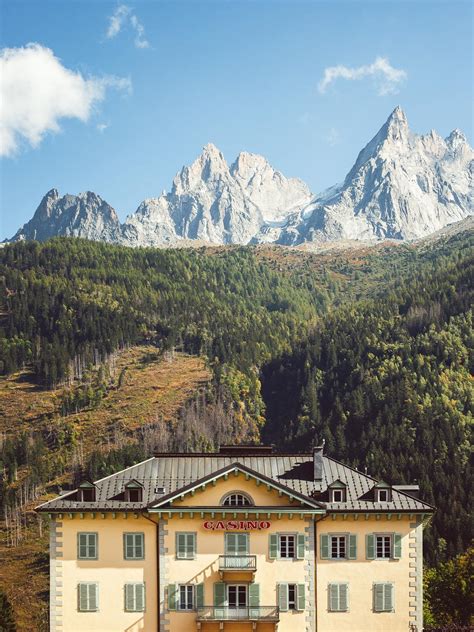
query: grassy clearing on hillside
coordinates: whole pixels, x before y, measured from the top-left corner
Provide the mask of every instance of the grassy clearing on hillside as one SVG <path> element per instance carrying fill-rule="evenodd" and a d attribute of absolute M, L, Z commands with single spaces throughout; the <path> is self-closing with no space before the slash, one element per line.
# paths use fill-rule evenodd
<path fill-rule="evenodd" d="M 14 438 L 28 432 L 37 432 L 47 437 L 53 428 L 72 427 L 77 451 L 85 462 L 93 449 L 102 448 L 106 451 L 114 448 L 118 437 L 122 442 L 133 435 L 141 427 L 145 428 L 159 420 L 172 424 L 184 405 L 209 383 L 210 374 L 202 358 L 180 354 L 167 354 L 160 356 L 152 347 L 138 346 L 119 352 L 111 365 L 108 389 L 96 407 L 62 416 L 60 410 L 64 392 L 80 388 L 79 384 L 44 391 L 30 381 L 27 371 L 0 380 L 0 436 Z M 7 547 L 5 525 L 0 522 L 0 585 L 4 586 L 15 612 L 19 631 L 40 632 L 46 630 L 48 594 L 48 531 L 46 521 L 43 517 L 43 532 L 40 536 L 38 519 L 32 508 L 42 501 L 55 495 L 58 485 L 70 483 L 72 463 L 70 449 L 56 445 L 48 451 L 48 459 L 64 462 L 64 472 L 46 485 L 50 490 L 35 501 L 28 503 L 23 514 L 22 539 L 18 547 Z M 27 470 L 19 468 L 18 481 L 24 479 Z"/>

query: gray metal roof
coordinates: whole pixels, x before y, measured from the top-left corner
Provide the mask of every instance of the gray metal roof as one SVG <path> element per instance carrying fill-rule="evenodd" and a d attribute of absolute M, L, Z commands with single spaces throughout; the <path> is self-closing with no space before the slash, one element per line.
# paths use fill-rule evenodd
<path fill-rule="evenodd" d="M 143 510 L 168 496 L 221 470 L 234 464 L 239 464 L 308 499 L 314 507 L 316 502 L 331 512 L 432 512 L 433 507 L 407 494 L 392 488 L 390 502 L 374 503 L 374 488 L 376 480 L 327 456 L 323 457 L 322 480 L 321 484 L 314 481 L 313 454 L 261 454 L 247 455 L 243 453 L 238 455 L 214 454 L 186 454 L 158 455 L 117 473 L 96 481 L 96 500 L 92 502 L 80 502 L 74 499 L 74 491 L 56 498 L 39 506 L 37 510 L 46 512 L 62 511 L 66 512 L 89 511 L 132 511 Z M 123 493 L 126 484 L 133 479 L 143 484 L 143 499 L 141 503 L 127 502 L 114 498 Z M 337 480 L 346 484 L 346 501 L 341 503 L 329 503 L 328 485 Z M 157 487 L 166 489 L 163 494 L 154 493 Z"/>

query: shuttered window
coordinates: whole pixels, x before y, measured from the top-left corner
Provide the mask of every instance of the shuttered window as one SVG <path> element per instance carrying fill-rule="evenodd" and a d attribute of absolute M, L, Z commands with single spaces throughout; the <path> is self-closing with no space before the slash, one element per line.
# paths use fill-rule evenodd
<path fill-rule="evenodd" d="M 374 612 L 394 612 L 394 588 L 393 583 L 375 583 L 373 586 L 373 592 Z"/>
<path fill-rule="evenodd" d="M 238 556 L 239 555 L 245 555 L 249 553 L 249 533 L 225 533 L 225 554 Z"/>
<path fill-rule="evenodd" d="M 194 586 L 189 584 L 184 585 L 179 585 L 179 610 L 194 610 Z"/>
<path fill-rule="evenodd" d="M 134 532 L 132 533 L 124 533 L 123 540 L 124 538 L 124 559 L 129 560 L 139 560 L 144 559 L 145 554 L 144 547 L 144 533 Z"/>
<path fill-rule="evenodd" d="M 142 583 L 128 583 L 124 585 L 124 599 L 125 603 L 124 608 L 126 612 L 143 612 L 145 609 L 145 585 Z"/>
<path fill-rule="evenodd" d="M 98 611 L 98 583 L 84 582 L 86 583 L 78 583 L 78 610 L 81 612 L 94 612 Z"/>
<path fill-rule="evenodd" d="M 357 538 L 356 534 L 320 534 L 320 559 L 357 559 Z"/>
<path fill-rule="evenodd" d="M 196 555 L 196 533 L 188 532 L 176 532 L 176 559 L 194 559 Z"/>
<path fill-rule="evenodd" d="M 78 559 L 98 560 L 98 534 L 90 532 L 79 532 L 77 535 L 77 543 Z"/>
<path fill-rule="evenodd" d="M 328 586 L 328 610 L 331 612 L 343 612 L 348 611 L 348 607 L 349 605 L 348 600 L 349 596 L 348 591 L 348 583 L 329 583 Z"/>
<path fill-rule="evenodd" d="M 299 584 L 279 583 L 277 587 L 278 602 L 280 611 L 287 611 L 292 610 L 303 611 L 305 608 L 305 584 Z"/>
<path fill-rule="evenodd" d="M 366 559 L 400 559 L 402 555 L 402 535 L 398 533 L 383 533 L 379 534 L 366 534 Z"/>
<path fill-rule="evenodd" d="M 203 608 L 204 606 L 204 583 L 200 583 L 196 585 L 196 607 L 199 608 Z"/>

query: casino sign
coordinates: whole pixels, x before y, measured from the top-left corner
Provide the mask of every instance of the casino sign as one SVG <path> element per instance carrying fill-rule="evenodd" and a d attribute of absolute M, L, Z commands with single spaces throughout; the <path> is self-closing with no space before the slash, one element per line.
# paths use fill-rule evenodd
<path fill-rule="evenodd" d="M 223 530 L 228 531 L 242 530 L 246 531 L 253 530 L 263 530 L 268 529 L 271 525 L 271 521 L 249 520 L 244 520 L 212 521 L 213 520 L 203 522 L 203 528 L 207 530 L 219 531 Z"/>

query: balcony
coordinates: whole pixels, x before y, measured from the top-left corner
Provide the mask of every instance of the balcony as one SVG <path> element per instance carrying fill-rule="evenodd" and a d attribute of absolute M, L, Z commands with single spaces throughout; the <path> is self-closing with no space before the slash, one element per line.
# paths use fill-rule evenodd
<path fill-rule="evenodd" d="M 276 606 L 241 606 L 237 607 L 217 606 L 207 606 L 197 609 L 197 619 L 198 623 L 209 621 L 256 621 L 279 622 L 279 608 Z"/>
<path fill-rule="evenodd" d="M 256 555 L 219 555 L 219 571 L 222 579 L 224 574 L 231 573 L 231 574 L 235 573 L 244 574 L 249 573 L 253 576 L 256 570 Z"/>

